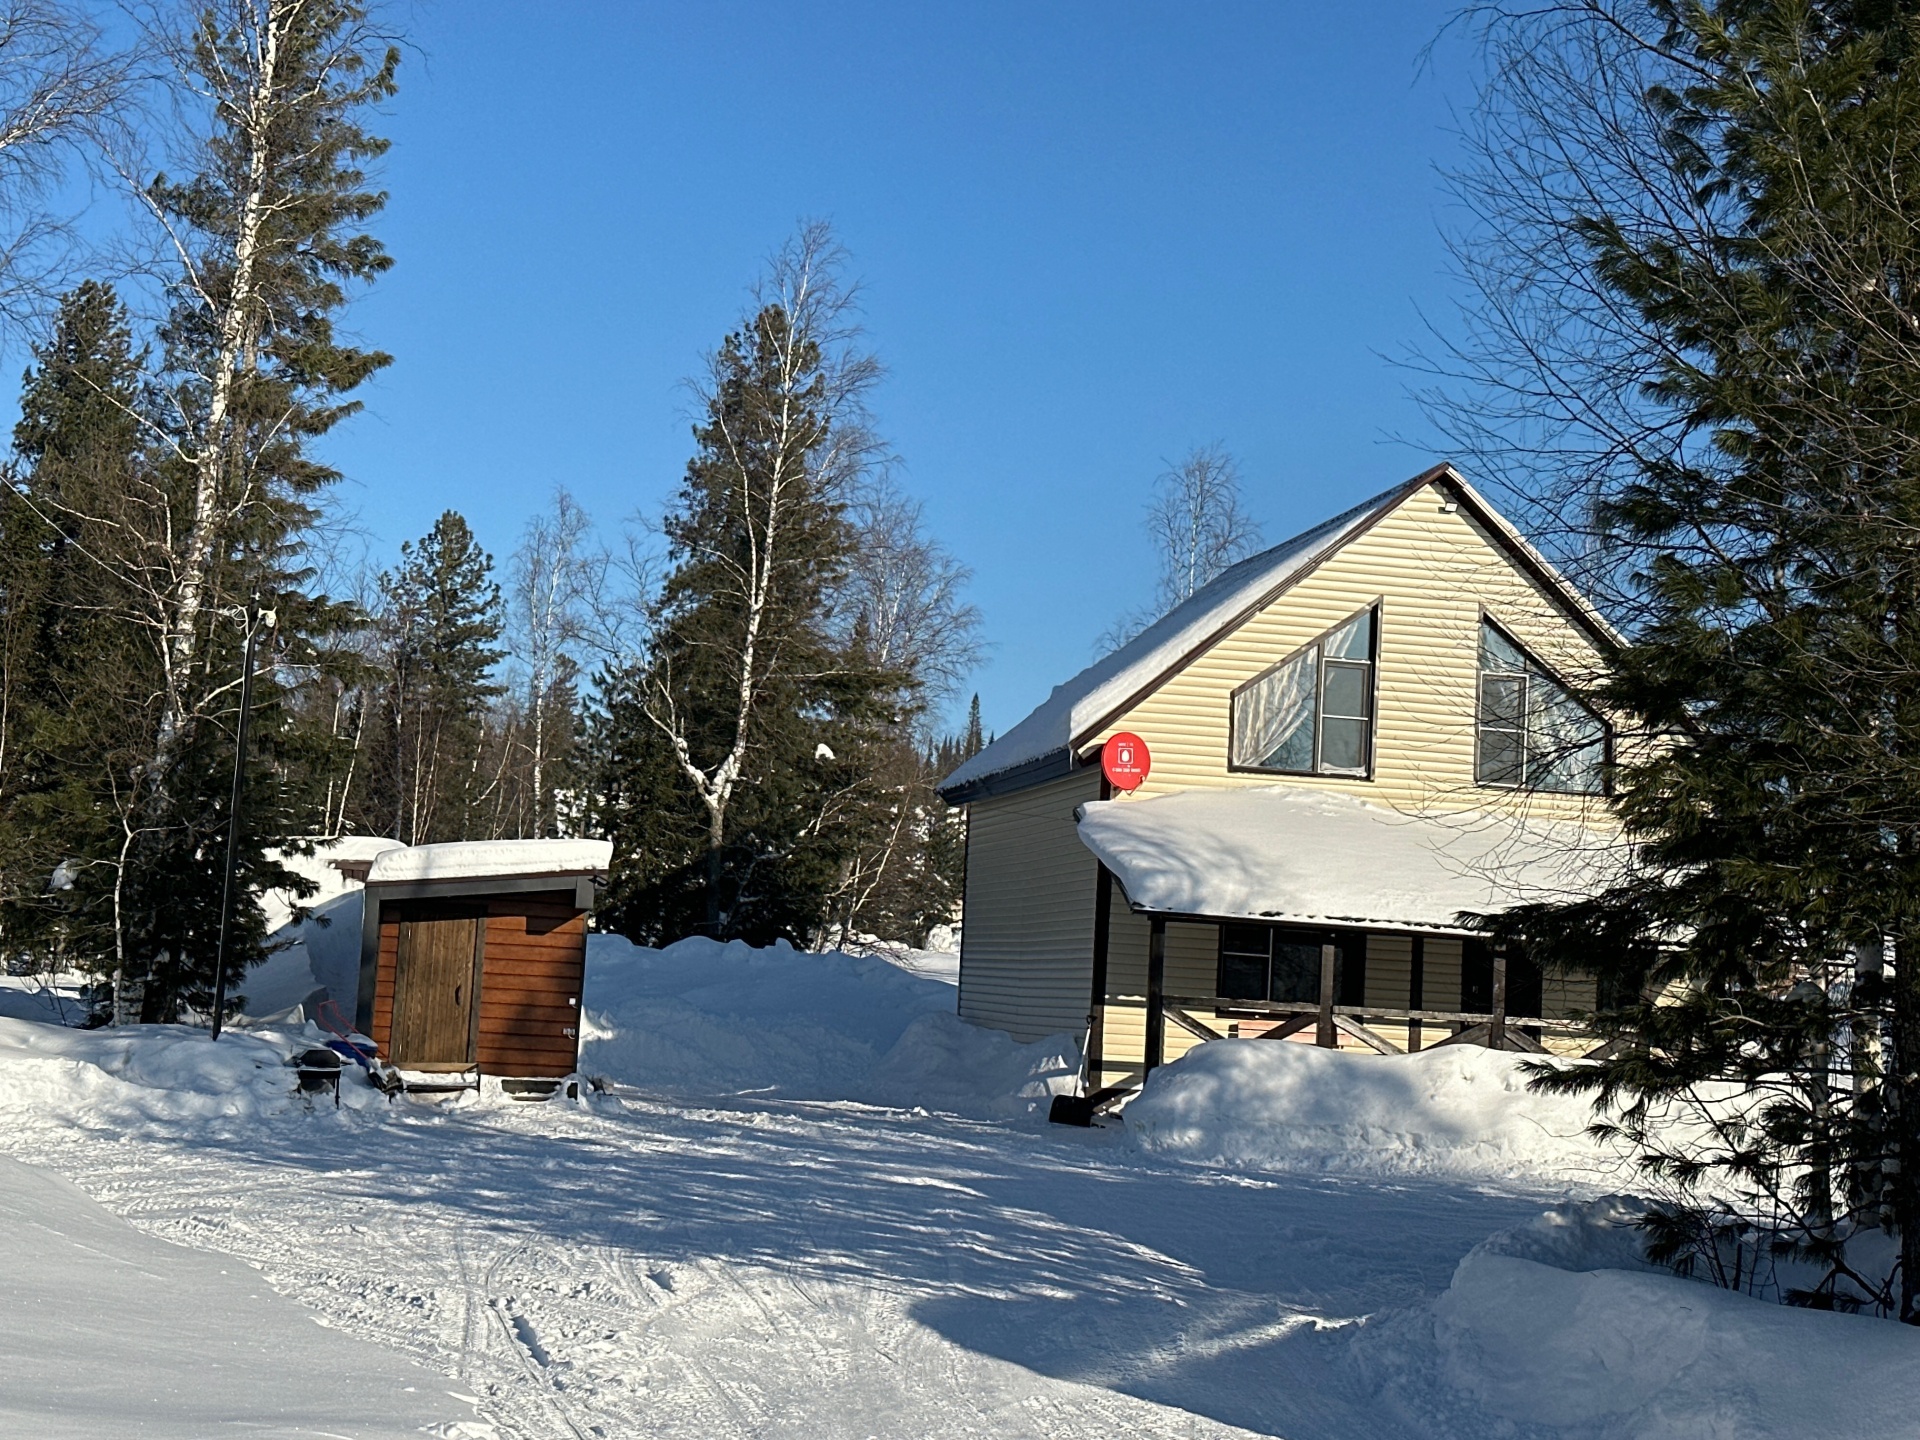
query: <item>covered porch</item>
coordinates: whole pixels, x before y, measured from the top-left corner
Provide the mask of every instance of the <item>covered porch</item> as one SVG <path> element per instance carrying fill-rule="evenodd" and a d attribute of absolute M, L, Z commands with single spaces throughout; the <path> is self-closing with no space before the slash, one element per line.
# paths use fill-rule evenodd
<path fill-rule="evenodd" d="M 1460 912 L 1490 912 L 1520 902 L 1590 893 L 1621 860 L 1618 841 L 1581 827 L 1475 814 L 1404 815 L 1339 794 L 1292 787 L 1185 792 L 1145 801 L 1102 801 L 1081 806 L 1077 816 L 1079 837 L 1098 861 L 1087 1050 L 1092 1098 L 1111 1099 L 1138 1087 L 1152 1070 L 1210 1038 L 1268 1038 L 1396 1054 L 1452 1043 L 1566 1055 L 1586 1053 L 1593 1044 L 1573 1016 L 1595 1005 L 1593 981 L 1583 974 L 1544 974 L 1522 955 L 1502 953 L 1460 922 Z"/>

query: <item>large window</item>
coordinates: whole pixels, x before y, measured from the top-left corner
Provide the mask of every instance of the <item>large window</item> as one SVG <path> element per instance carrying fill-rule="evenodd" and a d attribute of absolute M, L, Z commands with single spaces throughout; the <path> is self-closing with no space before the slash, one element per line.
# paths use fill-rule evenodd
<path fill-rule="evenodd" d="M 1602 794 L 1608 735 L 1604 722 L 1492 623 L 1483 620 L 1480 637 L 1476 777 L 1481 784 L 1571 794 Z"/>
<path fill-rule="evenodd" d="M 1221 998 L 1282 1003 L 1316 1003 L 1319 999 L 1323 943 L 1335 943 L 1335 1004 L 1364 1005 L 1364 937 L 1350 937 L 1334 933 L 1260 924 L 1223 924 L 1220 928 L 1220 955 L 1217 993 Z"/>
<path fill-rule="evenodd" d="M 1371 608 L 1355 616 L 1235 692 L 1232 698 L 1231 762 L 1234 768 L 1288 773 L 1366 775 L 1372 763 L 1376 612 Z"/>

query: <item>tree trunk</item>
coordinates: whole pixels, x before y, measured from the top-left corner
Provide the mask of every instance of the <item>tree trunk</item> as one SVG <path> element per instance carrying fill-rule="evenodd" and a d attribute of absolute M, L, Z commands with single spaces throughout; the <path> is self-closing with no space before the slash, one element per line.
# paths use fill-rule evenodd
<path fill-rule="evenodd" d="M 1901 1278 L 1898 1318 L 1907 1324 L 1920 1324 L 1920 1095 L 1916 1095 L 1920 1080 L 1920 935 L 1902 934 L 1895 943 L 1891 979 L 1891 1051 L 1882 1080 L 1890 1156 L 1889 1197 L 1900 1244 Z"/>
<path fill-rule="evenodd" d="M 258 44 L 259 64 L 240 124 L 249 139 L 248 175 L 236 227 L 231 282 L 218 319 L 219 341 L 209 385 L 208 409 L 194 460 L 195 477 L 192 514 L 163 651 L 167 689 L 156 745 L 153 775 L 156 786 L 163 787 L 190 710 L 185 687 L 199 651 L 201 622 L 220 529 L 223 484 L 232 448 L 229 433 L 235 396 L 245 367 L 256 361 L 259 328 L 257 274 L 265 215 L 272 111 L 277 101 L 279 50 L 282 37 L 282 5 L 274 0 Z"/>

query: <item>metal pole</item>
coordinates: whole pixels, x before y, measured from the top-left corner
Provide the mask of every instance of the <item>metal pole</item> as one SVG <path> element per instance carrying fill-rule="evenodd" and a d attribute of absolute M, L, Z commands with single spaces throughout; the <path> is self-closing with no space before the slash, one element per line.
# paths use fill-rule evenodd
<path fill-rule="evenodd" d="M 215 973 L 215 989 L 210 1038 L 217 1042 L 221 1032 L 226 991 L 227 957 L 241 817 L 242 795 L 256 645 L 261 616 L 257 599 L 246 608 L 247 626 L 236 737 L 236 752 L 230 801 L 228 834 Z"/>

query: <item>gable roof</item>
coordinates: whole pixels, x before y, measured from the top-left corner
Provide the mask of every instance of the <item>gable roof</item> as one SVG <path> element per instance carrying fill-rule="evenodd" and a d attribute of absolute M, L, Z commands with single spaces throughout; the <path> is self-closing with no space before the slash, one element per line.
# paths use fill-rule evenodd
<path fill-rule="evenodd" d="M 939 787 L 944 799 L 957 804 L 1065 775 L 1072 768 L 1076 748 L 1198 654 L 1272 601 L 1426 485 L 1442 484 L 1483 524 L 1505 551 L 1567 609 L 1568 615 L 1606 649 L 1620 643 L 1617 634 L 1582 595 L 1448 464 L 1440 464 L 1274 547 L 1231 566 L 1134 638 L 1057 687 L 1032 713 L 954 771 Z"/>

